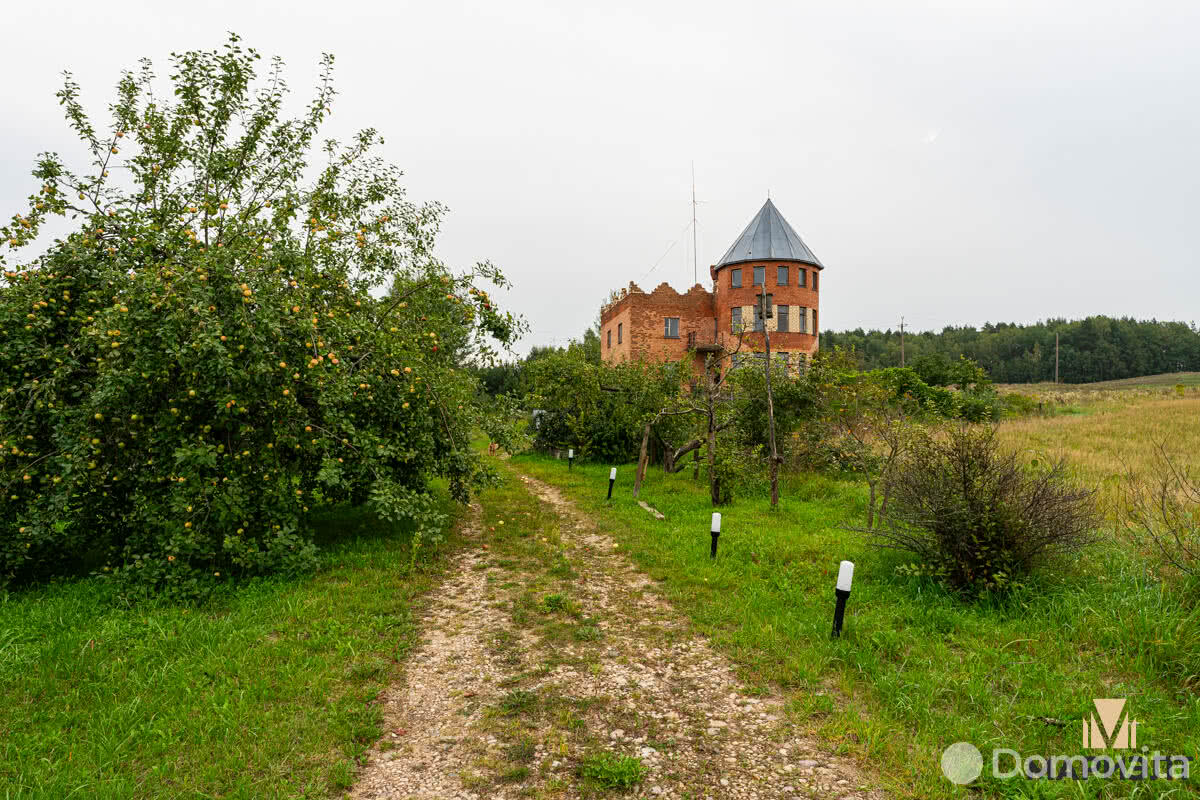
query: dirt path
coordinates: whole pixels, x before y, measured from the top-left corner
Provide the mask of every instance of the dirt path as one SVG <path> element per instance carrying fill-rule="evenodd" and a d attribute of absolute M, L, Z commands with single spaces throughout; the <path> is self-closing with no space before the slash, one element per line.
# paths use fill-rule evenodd
<path fill-rule="evenodd" d="M 752 692 L 739 683 L 728 662 L 698 637 L 616 547 L 551 486 L 525 476 L 486 508 L 474 507 L 466 532 L 486 542 L 462 553 L 452 574 L 432 601 L 423 641 L 407 667 L 406 680 L 383 697 L 388 732 L 373 750 L 350 797 L 439 799 L 600 797 L 627 787 L 643 798 L 879 798 L 851 763 L 828 756 L 817 743 L 793 732 L 777 696 Z"/>

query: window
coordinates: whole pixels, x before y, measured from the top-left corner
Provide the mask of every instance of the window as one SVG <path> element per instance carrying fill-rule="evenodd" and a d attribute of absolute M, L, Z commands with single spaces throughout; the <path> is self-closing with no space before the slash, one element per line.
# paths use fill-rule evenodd
<path fill-rule="evenodd" d="M 618 334 L 618 344 L 621 344 L 623 340 L 623 323 L 619 323 L 617 328 Z"/>
<path fill-rule="evenodd" d="M 730 273 L 730 284 L 731 288 L 741 288 L 742 284 L 742 271 L 739 267 L 738 269 L 732 269 Z"/>
<path fill-rule="evenodd" d="M 798 268 L 797 283 L 798 287 L 806 287 L 806 277 L 807 271 L 803 268 Z"/>
<path fill-rule="evenodd" d="M 812 274 L 812 288 L 815 292 L 818 290 L 818 271 L 814 270 Z"/>
<path fill-rule="evenodd" d="M 665 323 L 664 338 L 679 338 L 679 318 L 665 318 Z"/>
<path fill-rule="evenodd" d="M 785 370 L 789 367 L 789 354 L 785 352 L 780 352 L 776 354 L 776 366 Z"/>
<path fill-rule="evenodd" d="M 753 285 L 758 286 L 765 284 L 765 266 L 757 266 L 753 268 Z"/>
<path fill-rule="evenodd" d="M 816 335 L 818 331 L 817 316 L 818 313 L 816 309 L 813 309 L 812 314 L 812 319 L 813 321 L 811 334 Z"/>
<path fill-rule="evenodd" d="M 607 332 L 607 346 L 610 350 L 612 346 L 612 331 L 610 328 Z"/>
<path fill-rule="evenodd" d="M 764 330 L 764 322 L 762 314 L 762 304 L 760 300 L 754 307 L 754 325 L 753 330 L 760 332 Z M 770 314 L 770 295 L 768 295 L 768 317 Z M 761 294 L 757 296 L 761 298 Z"/>
<path fill-rule="evenodd" d="M 806 331 L 806 323 L 807 309 L 804 307 L 797 307 L 797 321 L 795 329 L 796 332 L 805 333 Z"/>
<path fill-rule="evenodd" d="M 777 269 L 777 285 L 784 286 L 789 284 L 789 266 L 779 266 Z"/>
<path fill-rule="evenodd" d="M 789 332 L 789 306 L 785 305 L 781 305 L 777 307 L 777 330 L 781 332 Z"/>
<path fill-rule="evenodd" d="M 731 331 L 735 333 L 739 331 L 742 323 L 742 307 L 733 307 L 731 314 Z"/>

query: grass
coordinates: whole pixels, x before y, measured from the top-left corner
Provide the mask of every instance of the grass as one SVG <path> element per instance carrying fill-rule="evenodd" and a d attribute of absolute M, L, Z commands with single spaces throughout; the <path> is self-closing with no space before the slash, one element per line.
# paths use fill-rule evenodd
<path fill-rule="evenodd" d="M 629 790 L 640 784 L 648 772 L 638 758 L 630 756 L 623 756 L 604 751 L 588 755 L 579 763 L 578 772 L 585 782 L 601 789 Z"/>
<path fill-rule="evenodd" d="M 258 581 L 204 607 L 123 605 L 102 579 L 87 579 L 0 595 L 0 798 L 130 797 L 321 798 L 340 795 L 352 782 L 361 755 L 380 734 L 381 713 L 373 701 L 384 686 L 397 679 L 401 662 L 415 640 L 414 610 L 437 576 L 440 559 L 420 560 L 417 571 L 409 573 L 410 537 L 406 531 L 352 511 L 333 511 L 319 521 L 324 561 L 316 576 Z"/>
<path fill-rule="evenodd" d="M 893 796 L 919 798 L 964 797 L 939 772 L 940 753 L 953 742 L 971 741 L 989 757 L 992 748 L 1010 748 L 1025 754 L 1078 753 L 1080 723 L 1096 697 L 1126 697 L 1139 725 L 1139 744 L 1168 753 L 1195 754 L 1200 746 L 1200 618 L 1194 598 L 1185 600 L 1157 581 L 1121 544 L 1109 540 L 1074 558 L 1052 562 L 1031 577 L 1024 588 L 1006 600 L 967 605 L 931 583 L 898 575 L 904 556 L 872 547 L 844 526 L 863 523 L 866 490 L 858 484 L 817 475 L 786 475 L 779 510 L 770 512 L 765 496 L 744 498 L 725 508 L 718 559 L 709 560 L 709 506 L 706 487 L 691 482 L 690 469 L 671 477 L 652 469 L 641 495 L 667 516 L 655 521 L 630 499 L 634 467 L 620 467 L 612 505 L 605 502 L 609 464 L 577 464 L 569 473 L 565 463 L 535 454 L 513 457 L 513 467 L 559 486 L 659 583 L 666 597 L 738 665 L 747 684 L 783 686 L 796 722 L 840 752 L 855 755 Z M 980 797 L 1125 797 L 1131 784 L 1096 780 L 1086 783 L 997 781 L 986 775 L 974 788 Z M 856 562 L 855 582 L 842 638 L 830 640 L 834 581 L 842 558 Z M 1150 782 L 1138 785 L 1148 798 L 1180 787 Z"/>
<path fill-rule="evenodd" d="M 1006 444 L 1028 452 L 1067 459 L 1083 482 L 1099 489 L 1104 506 L 1111 516 L 1120 499 L 1122 477 L 1130 471 L 1143 474 L 1152 471 L 1156 444 L 1165 442 L 1169 452 L 1186 461 L 1200 451 L 1200 426 L 1196 423 L 1200 410 L 1200 394 L 1189 392 L 1183 396 L 1169 395 L 1142 396 L 1125 403 L 1108 403 L 1095 413 L 1077 416 L 1031 417 L 1006 421 L 999 426 L 1000 440 Z"/>

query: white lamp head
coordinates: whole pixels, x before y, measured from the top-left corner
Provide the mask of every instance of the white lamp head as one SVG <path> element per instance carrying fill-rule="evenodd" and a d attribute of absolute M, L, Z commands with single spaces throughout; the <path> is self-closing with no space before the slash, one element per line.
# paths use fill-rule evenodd
<path fill-rule="evenodd" d="M 573 459 L 574 454 L 574 450 L 573 449 L 569 449 L 568 454 L 569 459 Z"/>
<path fill-rule="evenodd" d="M 720 533 L 721 527 L 721 512 L 713 512 L 712 516 L 711 529 L 711 533 Z"/>
<path fill-rule="evenodd" d="M 847 592 L 851 591 L 851 587 L 854 569 L 854 563 L 843 559 L 840 564 L 836 587 L 839 590 Z"/>
<path fill-rule="evenodd" d="M 617 472 L 617 470 L 614 466 L 610 471 L 610 480 L 615 480 Z"/>

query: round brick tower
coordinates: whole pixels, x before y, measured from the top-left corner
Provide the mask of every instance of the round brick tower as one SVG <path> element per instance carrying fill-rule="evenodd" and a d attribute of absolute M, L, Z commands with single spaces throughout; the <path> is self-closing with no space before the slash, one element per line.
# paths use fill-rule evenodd
<path fill-rule="evenodd" d="M 790 364 L 797 366 L 816 352 L 818 346 L 819 276 L 824 267 L 769 198 L 719 262 L 709 269 L 713 280 L 717 338 L 730 348 L 736 345 L 739 327 L 745 331 L 742 352 L 761 352 L 764 345 L 763 328 L 770 332 L 772 354 L 786 355 Z M 759 294 L 767 293 L 772 312 L 764 321 L 758 314 Z"/>

